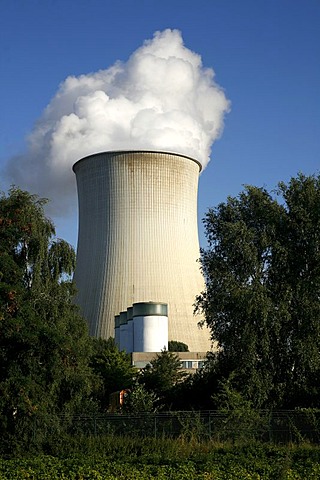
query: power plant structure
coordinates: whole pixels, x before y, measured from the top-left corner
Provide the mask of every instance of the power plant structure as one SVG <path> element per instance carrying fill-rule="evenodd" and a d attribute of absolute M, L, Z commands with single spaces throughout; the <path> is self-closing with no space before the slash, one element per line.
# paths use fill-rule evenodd
<path fill-rule="evenodd" d="M 167 304 L 162 304 L 154 302 L 138 302 L 124 312 L 115 316 L 115 342 L 120 350 L 124 350 L 128 353 L 139 352 L 159 352 L 164 349 L 168 350 L 168 308 Z"/>
<path fill-rule="evenodd" d="M 87 156 L 74 164 L 73 169 L 76 175 L 79 206 L 79 227 L 76 270 L 74 279 L 78 290 L 76 301 L 89 325 L 90 334 L 96 337 L 108 338 L 115 335 L 115 315 L 117 327 L 121 330 L 121 313 L 139 303 L 168 304 L 168 339 L 186 343 L 191 352 L 205 352 L 210 349 L 210 336 L 207 328 L 200 329 L 197 324 L 201 318 L 193 316 L 195 298 L 204 290 L 204 282 L 198 261 L 200 255 L 197 222 L 197 204 L 198 182 L 201 165 L 194 159 L 185 155 L 167 152 L 166 151 L 110 151 Z"/>

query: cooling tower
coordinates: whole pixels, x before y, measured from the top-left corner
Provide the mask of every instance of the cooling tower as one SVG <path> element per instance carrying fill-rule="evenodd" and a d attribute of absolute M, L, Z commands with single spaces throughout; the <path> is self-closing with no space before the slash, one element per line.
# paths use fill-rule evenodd
<path fill-rule="evenodd" d="M 79 232 L 75 280 L 78 291 L 77 302 L 80 306 L 83 315 L 88 321 L 91 335 L 104 338 L 114 335 L 114 317 L 136 302 L 153 302 L 168 303 L 169 332 L 168 338 L 186 343 L 191 351 L 206 351 L 210 348 L 209 333 L 207 329 L 200 330 L 197 325 L 200 318 L 193 315 L 195 297 L 205 288 L 198 261 L 199 247 L 197 223 L 197 195 L 200 166 L 198 162 L 184 155 L 162 152 L 140 151 L 121 151 L 95 154 L 79 160 L 73 167 L 77 180 L 79 207 Z"/>

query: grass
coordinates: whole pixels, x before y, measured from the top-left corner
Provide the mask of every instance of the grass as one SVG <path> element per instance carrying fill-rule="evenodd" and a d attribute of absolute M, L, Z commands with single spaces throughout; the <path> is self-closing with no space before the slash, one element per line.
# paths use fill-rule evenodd
<path fill-rule="evenodd" d="M 100 480 L 129 480 L 133 479 L 146 480 L 256 480 L 318 480 L 320 476 L 320 446 L 305 444 L 273 445 L 254 442 L 234 444 L 229 443 L 203 442 L 182 437 L 178 439 L 156 439 L 152 438 L 136 439 L 125 437 L 105 436 L 103 437 L 79 437 L 71 439 L 62 438 L 57 442 L 47 446 L 47 454 L 22 456 L 18 458 L 0 458 L 0 480 L 19 480 L 23 479 L 42 480 L 50 479 L 75 480 L 95 479 Z"/>

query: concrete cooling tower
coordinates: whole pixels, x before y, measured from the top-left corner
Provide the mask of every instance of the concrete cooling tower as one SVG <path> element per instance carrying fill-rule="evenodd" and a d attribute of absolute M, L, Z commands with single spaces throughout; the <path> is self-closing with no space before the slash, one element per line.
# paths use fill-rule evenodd
<path fill-rule="evenodd" d="M 79 234 L 75 280 L 78 291 L 77 302 L 89 324 L 91 335 L 104 338 L 114 335 L 114 317 L 137 302 L 162 302 L 168 304 L 168 338 L 186 343 L 191 352 L 207 351 L 210 347 L 209 334 L 207 329 L 200 330 L 197 325 L 200 318 L 193 315 L 195 297 L 204 289 L 204 283 L 199 267 L 199 247 L 197 223 L 197 195 L 200 164 L 195 160 L 184 155 L 163 152 L 143 151 L 118 151 L 95 154 L 81 159 L 73 167 L 77 180 L 79 207 Z"/>

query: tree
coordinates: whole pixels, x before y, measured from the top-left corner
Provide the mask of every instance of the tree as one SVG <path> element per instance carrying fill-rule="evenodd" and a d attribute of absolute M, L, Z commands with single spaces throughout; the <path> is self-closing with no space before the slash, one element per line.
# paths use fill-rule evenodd
<path fill-rule="evenodd" d="M 174 387 L 171 391 L 170 399 L 171 401 L 171 408 L 174 410 L 212 410 L 217 408 L 217 405 L 214 401 L 214 395 L 216 392 L 218 387 L 220 376 L 216 367 L 216 356 L 214 352 L 207 352 L 206 360 L 203 367 L 196 370 L 196 372 L 189 374 L 178 383 Z"/>
<path fill-rule="evenodd" d="M 71 246 L 64 241 L 53 238 L 55 232 L 53 224 L 44 214 L 45 200 L 15 188 L 11 188 L 7 197 L 4 193 L 0 198 L 0 405 L 2 445 L 12 449 L 13 442 L 19 440 L 24 446 L 41 431 L 45 431 L 47 425 L 52 429 L 59 424 L 59 414 L 71 413 L 89 408 L 92 374 L 88 364 L 88 354 L 90 350 L 90 340 L 85 323 L 73 302 L 75 292 L 71 277 L 75 263 L 75 254 Z M 35 429 L 37 422 L 42 425 L 40 430 Z"/>
<path fill-rule="evenodd" d="M 153 413 L 157 411 L 157 406 L 158 398 L 155 393 L 146 389 L 144 385 L 137 382 L 135 382 L 133 386 L 128 391 L 125 396 L 124 404 L 122 410 L 125 413 L 132 414 L 144 412 L 147 413 Z"/>
<path fill-rule="evenodd" d="M 217 405 L 217 409 L 223 416 L 219 419 L 216 427 L 219 432 L 219 439 L 223 438 L 236 440 L 243 442 L 251 442 L 255 439 L 260 439 L 262 433 L 266 432 L 268 423 L 268 416 L 265 411 L 258 410 L 253 407 L 251 401 L 244 398 L 239 391 L 235 390 L 232 385 L 232 374 L 230 378 L 219 384 L 217 391 L 213 399 Z"/>
<path fill-rule="evenodd" d="M 188 345 L 184 343 L 179 341 L 172 340 L 168 342 L 168 350 L 171 352 L 189 352 L 189 350 Z"/>
<path fill-rule="evenodd" d="M 95 394 L 101 410 L 106 411 L 109 405 L 109 400 L 110 394 L 121 390 L 130 388 L 132 386 L 136 372 L 131 363 L 130 355 L 124 351 L 120 351 L 116 345 L 114 340 L 111 336 L 108 340 L 100 339 L 92 339 L 93 351 L 90 364 L 93 371 L 99 380 L 99 386 Z"/>
<path fill-rule="evenodd" d="M 232 384 L 258 407 L 271 406 L 281 407 L 308 406 L 318 406 L 320 360 L 320 176 L 306 177 L 300 174 L 286 185 L 280 182 L 277 192 L 278 198 L 274 198 L 264 188 L 248 187 L 236 198 L 231 197 L 207 213 L 204 220 L 208 245 L 201 253 L 201 264 L 206 282 L 206 289 L 197 299 L 197 309 L 204 313 L 206 323 L 211 330 L 213 340 L 218 341 L 217 368 L 221 377 L 227 378 L 232 373 Z"/>
<path fill-rule="evenodd" d="M 186 373 L 181 370 L 181 362 L 175 353 L 164 350 L 157 354 L 156 357 L 144 368 L 140 371 L 139 382 L 145 386 L 147 390 L 155 393 L 159 398 L 159 402 L 164 406 L 170 406 L 170 398 L 173 388 L 178 384 L 186 377 Z"/>

